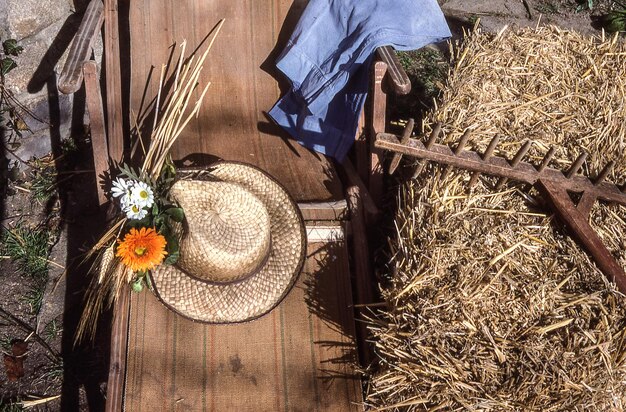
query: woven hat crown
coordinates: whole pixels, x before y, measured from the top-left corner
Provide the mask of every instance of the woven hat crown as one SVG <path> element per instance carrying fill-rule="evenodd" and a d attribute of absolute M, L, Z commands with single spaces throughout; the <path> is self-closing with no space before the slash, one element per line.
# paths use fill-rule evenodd
<path fill-rule="evenodd" d="M 270 219 L 266 207 L 253 193 L 236 183 L 220 181 L 179 180 L 172 187 L 170 193 L 185 212 L 185 227 L 180 243 L 180 257 L 177 265 L 192 276 L 204 281 L 222 283 L 239 281 L 257 272 L 267 260 L 271 248 Z"/>
<path fill-rule="evenodd" d="M 262 170 L 243 163 L 221 161 L 206 169 L 179 170 L 179 178 L 169 192 L 185 211 L 185 220 L 176 229 L 180 239 L 180 259 L 175 265 L 160 265 L 150 273 L 155 292 L 164 304 L 178 313 L 195 321 L 214 323 L 225 323 L 249 321 L 265 314 L 278 304 L 294 284 L 304 262 L 306 237 L 303 220 L 296 203 L 283 186 Z"/>

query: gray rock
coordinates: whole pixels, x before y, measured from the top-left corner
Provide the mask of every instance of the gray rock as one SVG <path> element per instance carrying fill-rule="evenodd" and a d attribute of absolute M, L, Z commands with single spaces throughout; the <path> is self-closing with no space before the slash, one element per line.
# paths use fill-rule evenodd
<path fill-rule="evenodd" d="M 51 152 L 51 135 L 61 139 L 69 137 L 72 112 L 73 96 L 62 95 L 58 91 L 56 82 L 60 71 L 64 63 L 72 36 L 76 30 L 77 18 L 72 22 L 64 18 L 44 28 L 39 32 L 18 43 L 24 48 L 24 52 L 15 59 L 18 66 L 6 76 L 6 87 L 13 93 L 16 100 L 26 107 L 32 115 L 23 112 L 24 119 L 30 131 L 23 132 L 22 137 L 11 137 L 11 146 L 14 156 L 7 154 L 11 158 L 16 156 L 23 160 L 27 160 L 34 156 L 39 157 Z"/>
<path fill-rule="evenodd" d="M 72 96 L 60 95 L 51 100 L 48 100 L 48 94 L 44 92 L 31 101 L 26 103 L 29 110 L 38 117 L 36 119 L 30 116 L 25 116 L 24 120 L 31 130 L 31 132 L 23 132 L 21 137 L 6 135 L 5 139 L 10 139 L 7 145 L 13 153 L 7 153 L 6 156 L 12 160 L 22 160 L 26 161 L 33 157 L 41 157 L 51 152 L 52 148 L 51 141 L 51 135 L 57 136 L 61 139 L 69 137 L 70 133 L 72 109 Z M 55 101 L 58 105 L 58 109 L 55 109 L 57 119 L 50 119 L 50 103 Z"/>
<path fill-rule="evenodd" d="M 38 33 L 19 43 L 24 50 L 20 56 L 14 57 L 17 67 L 8 74 L 5 79 L 7 88 L 17 96 L 25 92 L 34 93 L 41 91 L 47 79 L 60 71 L 67 55 L 67 49 L 59 46 L 60 41 L 54 42 L 53 41 L 66 23 L 62 20 L 54 23 Z M 70 41 L 62 41 L 63 45 Z"/>
<path fill-rule="evenodd" d="M 0 9 L 4 10 L 5 18 L 5 35 L 11 38 L 21 40 L 38 33 L 45 28 L 57 21 L 65 18 L 71 13 L 70 2 L 67 0 L 0 0 Z"/>

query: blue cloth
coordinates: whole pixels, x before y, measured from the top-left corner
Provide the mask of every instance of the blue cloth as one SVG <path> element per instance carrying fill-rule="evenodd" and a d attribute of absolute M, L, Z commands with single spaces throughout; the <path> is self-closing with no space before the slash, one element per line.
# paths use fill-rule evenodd
<path fill-rule="evenodd" d="M 301 144 L 324 154 L 343 160 L 354 140 L 359 116 L 367 94 L 369 68 L 375 48 L 390 44 L 397 50 L 413 50 L 450 37 L 450 32 L 440 8 L 435 0 L 310 0 L 287 44 L 277 61 L 277 67 L 290 81 L 293 87 L 272 108 L 269 115 Z"/>

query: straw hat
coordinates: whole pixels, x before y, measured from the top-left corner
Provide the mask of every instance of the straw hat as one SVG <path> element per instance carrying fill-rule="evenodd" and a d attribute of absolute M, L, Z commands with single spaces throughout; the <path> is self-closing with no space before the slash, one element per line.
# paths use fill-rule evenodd
<path fill-rule="evenodd" d="M 193 320 L 211 323 L 227 323 L 248 321 L 265 314 L 278 304 L 294 284 L 303 264 L 305 249 L 305 235 L 303 221 L 297 206 L 282 186 L 263 171 L 246 164 L 220 161 L 208 170 L 179 172 L 184 176 L 171 187 L 170 194 L 185 211 L 185 220 L 181 227 L 180 257 L 176 265 L 161 265 L 151 273 L 152 283 L 160 300 L 171 309 Z"/>

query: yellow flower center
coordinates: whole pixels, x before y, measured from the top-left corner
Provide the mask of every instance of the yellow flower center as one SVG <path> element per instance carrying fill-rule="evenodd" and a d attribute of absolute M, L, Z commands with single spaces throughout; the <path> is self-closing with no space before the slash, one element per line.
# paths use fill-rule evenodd
<path fill-rule="evenodd" d="M 143 246 L 139 246 L 135 248 L 134 251 L 137 256 L 142 256 L 147 250 L 147 248 Z"/>
<path fill-rule="evenodd" d="M 133 205 L 132 207 L 132 211 L 135 213 L 138 213 L 140 209 L 139 208 L 137 205 Z"/>
<path fill-rule="evenodd" d="M 141 192 L 140 190 L 140 197 L 143 199 L 147 199 L 148 197 L 148 192 L 146 190 L 142 190 Z"/>

